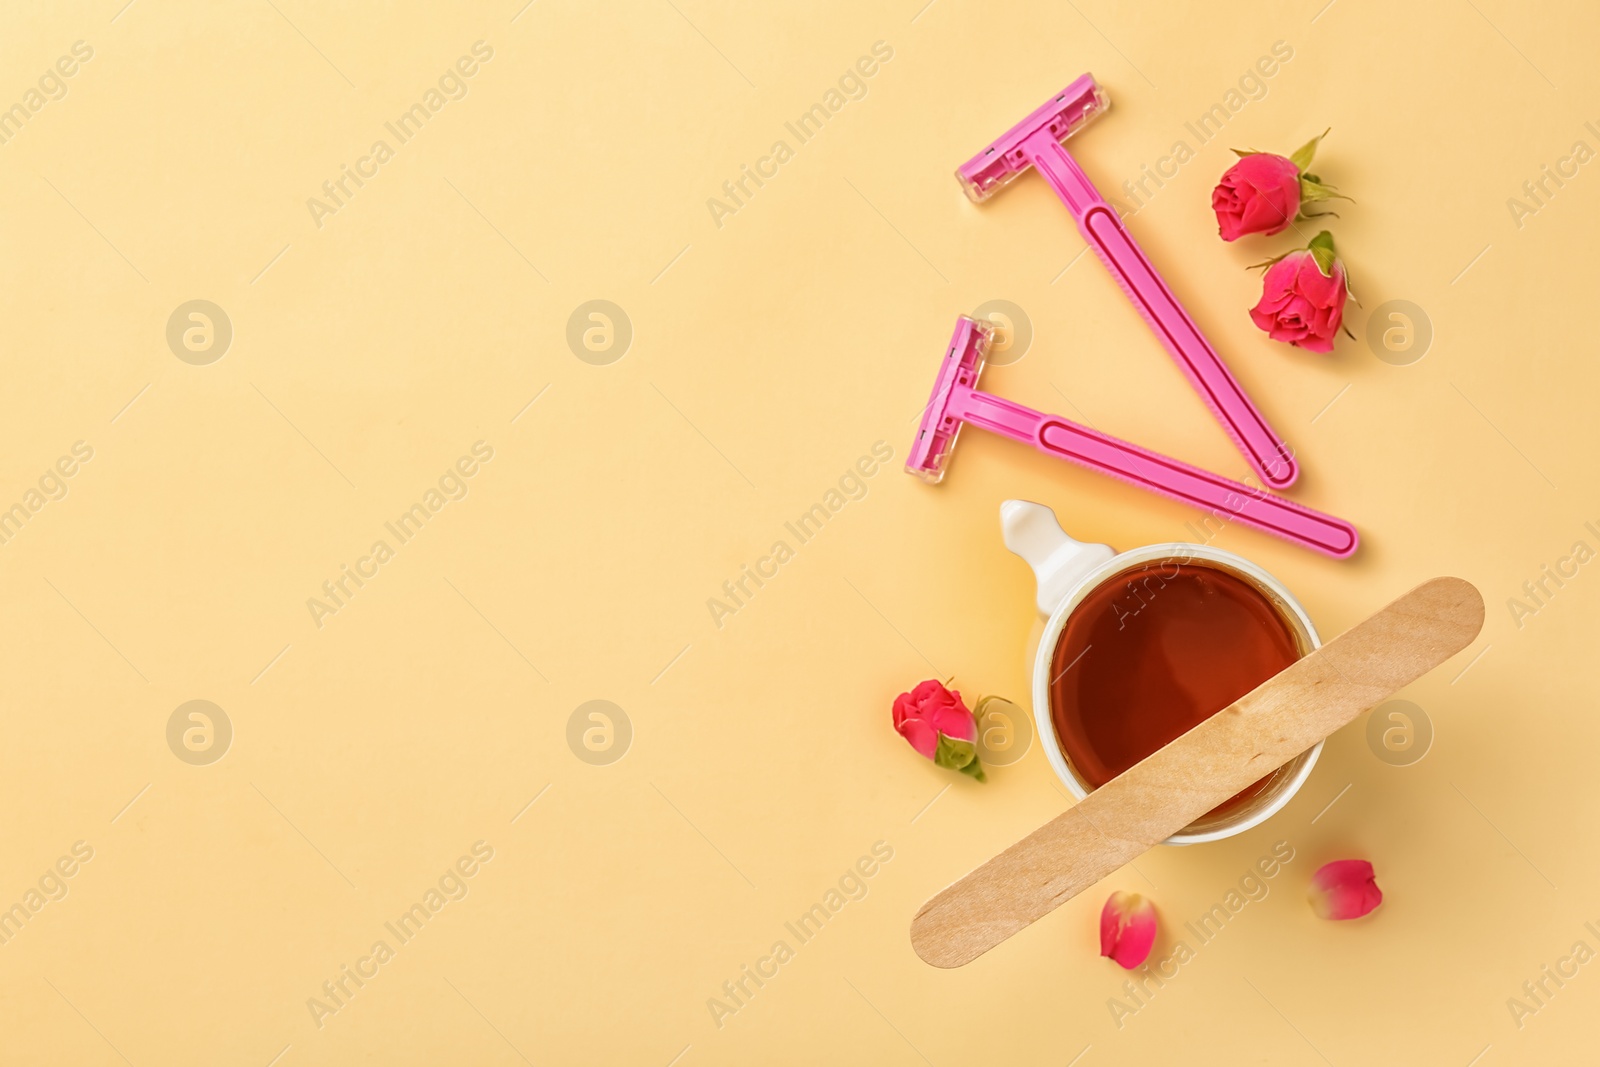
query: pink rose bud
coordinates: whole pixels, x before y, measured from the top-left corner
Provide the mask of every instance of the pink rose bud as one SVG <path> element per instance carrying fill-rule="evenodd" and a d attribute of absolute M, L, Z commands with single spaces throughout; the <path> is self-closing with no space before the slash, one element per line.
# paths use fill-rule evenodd
<path fill-rule="evenodd" d="M 1370 913 L 1382 902 L 1383 894 L 1376 884 L 1373 866 L 1366 860 L 1341 860 L 1328 863 L 1314 873 L 1308 898 L 1314 911 L 1320 918 L 1335 920 L 1355 919 Z"/>
<path fill-rule="evenodd" d="M 1112 893 L 1103 907 L 1100 920 L 1101 956 L 1112 959 L 1125 969 L 1131 970 L 1141 965 L 1148 957 L 1153 946 L 1157 930 L 1157 918 L 1153 903 L 1139 895 L 1120 891 Z"/>
<path fill-rule="evenodd" d="M 963 702 L 959 692 L 950 690 L 936 680 L 925 680 L 908 693 L 901 693 L 894 701 L 892 715 L 894 728 L 919 753 L 942 767 L 958 770 L 980 781 L 987 780 L 976 753 L 976 725 L 973 715 Z"/>
<path fill-rule="evenodd" d="M 1212 206 L 1218 222 L 1220 237 L 1229 242 L 1251 233 L 1274 235 L 1284 230 L 1297 218 L 1307 217 L 1302 209 L 1306 203 L 1340 197 L 1333 187 L 1324 184 L 1314 175 L 1306 172 L 1324 132 L 1287 157 L 1270 153 L 1234 150 L 1241 158 L 1221 178 L 1212 195 Z"/>
<path fill-rule="evenodd" d="M 1317 353 L 1331 352 L 1335 335 L 1341 328 L 1345 303 L 1349 294 L 1345 268 L 1335 254 L 1332 235 L 1323 230 L 1310 243 L 1307 249 L 1292 252 L 1270 263 L 1264 275 L 1261 300 L 1249 312 L 1254 323 L 1274 340 Z"/>
<path fill-rule="evenodd" d="M 1301 203 L 1300 170 L 1289 158 L 1268 153 L 1252 153 L 1244 156 L 1224 174 L 1212 194 L 1212 206 L 1217 218 L 1221 238 L 1230 242 L 1248 234 L 1257 233 L 1272 235 L 1283 231 L 1299 213 Z"/>

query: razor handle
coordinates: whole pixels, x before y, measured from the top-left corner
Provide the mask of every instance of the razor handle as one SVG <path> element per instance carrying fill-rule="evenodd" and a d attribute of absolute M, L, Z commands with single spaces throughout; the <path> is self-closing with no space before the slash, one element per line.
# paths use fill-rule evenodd
<path fill-rule="evenodd" d="M 1085 238 L 1161 340 L 1266 485 L 1281 489 L 1293 484 L 1299 474 L 1291 449 L 1272 429 L 1125 228 L 1116 212 L 1109 206 L 1061 143 L 1046 129 L 1025 140 L 1021 148 L 1071 212 Z"/>
<path fill-rule="evenodd" d="M 1347 558 L 1357 549 L 1359 538 L 1353 525 L 1256 488 L 1239 483 L 1086 427 L 1059 416 L 1044 414 L 958 382 L 952 389 L 946 409 L 947 415 L 1032 446 L 1045 454 L 1064 459 L 1208 512 L 1223 522 L 1234 520 L 1335 558 Z"/>

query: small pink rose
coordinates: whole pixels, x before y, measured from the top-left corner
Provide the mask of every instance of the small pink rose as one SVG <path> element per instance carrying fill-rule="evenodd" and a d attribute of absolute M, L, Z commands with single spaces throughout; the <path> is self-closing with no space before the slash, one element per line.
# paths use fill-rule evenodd
<path fill-rule="evenodd" d="M 1382 902 L 1383 894 L 1376 884 L 1373 865 L 1365 860 L 1341 860 L 1328 863 L 1314 873 L 1308 898 L 1315 913 L 1321 918 L 1335 920 L 1355 919 L 1370 913 Z"/>
<path fill-rule="evenodd" d="M 1292 252 L 1271 263 L 1264 274 L 1262 295 L 1257 305 L 1249 311 L 1252 321 L 1273 339 L 1313 352 L 1323 353 L 1332 352 L 1334 339 L 1342 324 L 1345 303 L 1349 295 L 1346 269 L 1335 253 L 1331 234 L 1322 230 L 1306 249 Z"/>
<path fill-rule="evenodd" d="M 1153 946 L 1157 930 L 1157 918 L 1153 903 L 1137 894 L 1118 891 L 1111 894 L 1103 907 L 1100 919 L 1101 956 L 1112 959 L 1125 969 L 1131 970 L 1141 965 L 1148 957 Z"/>
<path fill-rule="evenodd" d="M 1218 221 L 1220 237 L 1230 242 L 1248 234 L 1257 233 L 1271 235 L 1283 231 L 1299 213 L 1301 206 L 1301 168 L 1288 158 L 1270 153 L 1254 153 L 1243 156 L 1223 175 L 1212 194 L 1212 205 Z"/>
<path fill-rule="evenodd" d="M 981 781 L 986 779 L 976 753 L 976 725 L 973 715 L 963 702 L 959 692 L 948 689 L 936 680 L 925 680 L 909 692 L 900 694 L 894 701 L 892 715 L 894 728 L 917 752 L 941 766 L 958 770 Z"/>
<path fill-rule="evenodd" d="M 1212 195 L 1212 206 L 1217 218 L 1221 238 L 1230 242 L 1251 233 L 1271 235 L 1281 232 L 1297 218 L 1317 217 L 1306 213 L 1307 204 L 1333 199 L 1347 199 L 1308 170 L 1326 130 L 1287 156 L 1253 151 L 1233 150 L 1240 158 L 1221 178 Z"/>

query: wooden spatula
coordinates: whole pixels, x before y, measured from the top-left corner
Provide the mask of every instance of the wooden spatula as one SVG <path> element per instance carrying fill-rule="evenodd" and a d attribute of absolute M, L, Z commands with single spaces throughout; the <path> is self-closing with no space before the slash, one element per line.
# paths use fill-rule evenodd
<path fill-rule="evenodd" d="M 918 955 L 932 965 L 949 969 L 964 965 L 1102 879 L 1465 648 L 1480 633 L 1485 609 L 1478 591 L 1462 578 L 1440 577 L 1420 585 L 1099 788 L 1082 801 L 927 901 L 911 923 L 911 940 Z"/>

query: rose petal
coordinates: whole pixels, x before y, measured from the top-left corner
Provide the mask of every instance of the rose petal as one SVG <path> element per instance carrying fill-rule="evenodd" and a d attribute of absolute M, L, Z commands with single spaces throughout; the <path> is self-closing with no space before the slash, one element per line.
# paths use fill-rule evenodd
<path fill-rule="evenodd" d="M 1263 277 L 1263 298 L 1279 298 L 1296 292 L 1296 282 L 1303 261 L 1311 259 L 1311 254 L 1305 251 L 1291 252 L 1271 265 L 1266 271 Z"/>
<path fill-rule="evenodd" d="M 1101 956 L 1112 959 L 1122 967 L 1129 970 L 1139 967 L 1148 957 L 1154 944 L 1157 928 L 1157 918 L 1153 903 L 1137 894 L 1118 891 L 1111 894 L 1103 907 L 1100 920 Z"/>
<path fill-rule="evenodd" d="M 1340 293 L 1335 303 L 1329 308 L 1325 335 L 1331 339 L 1337 334 L 1341 326 L 1345 307 L 1345 299 L 1348 292 L 1341 287 Z"/>
<path fill-rule="evenodd" d="M 1293 287 L 1295 264 L 1285 264 L 1289 256 L 1267 269 L 1264 276 L 1262 297 L 1250 313 L 1255 324 L 1264 331 L 1269 331 L 1279 312 L 1296 296 Z"/>
<path fill-rule="evenodd" d="M 959 693 L 954 693 L 955 703 L 931 709 L 930 721 L 939 731 L 952 738 L 963 741 L 971 742 L 976 740 L 976 729 L 973 715 L 960 700 Z"/>
<path fill-rule="evenodd" d="M 1297 295 L 1291 297 L 1280 311 L 1280 317 L 1293 319 L 1297 321 L 1308 322 L 1313 320 L 1319 308 L 1313 302 L 1302 295 Z"/>
<path fill-rule="evenodd" d="M 1365 860 L 1340 860 L 1328 863 L 1314 873 L 1308 898 L 1316 914 L 1323 919 L 1344 920 L 1358 918 L 1371 912 L 1382 902 L 1383 894 L 1376 884 L 1372 864 Z"/>
<path fill-rule="evenodd" d="M 1292 217 L 1286 210 L 1283 198 L 1274 191 L 1261 190 L 1258 195 L 1247 203 L 1244 213 L 1244 222 L 1249 231 L 1266 235 L 1274 235 L 1287 227 Z"/>
<path fill-rule="evenodd" d="M 1320 307 L 1330 307 L 1344 302 L 1345 292 L 1344 272 L 1337 261 L 1331 275 L 1324 275 L 1316 264 L 1315 259 L 1308 253 L 1300 265 L 1296 279 L 1296 290 Z"/>
<path fill-rule="evenodd" d="M 921 719 L 908 719 L 896 724 L 896 729 L 911 745 L 918 753 L 930 760 L 935 758 L 938 745 L 938 732 L 933 725 Z"/>

